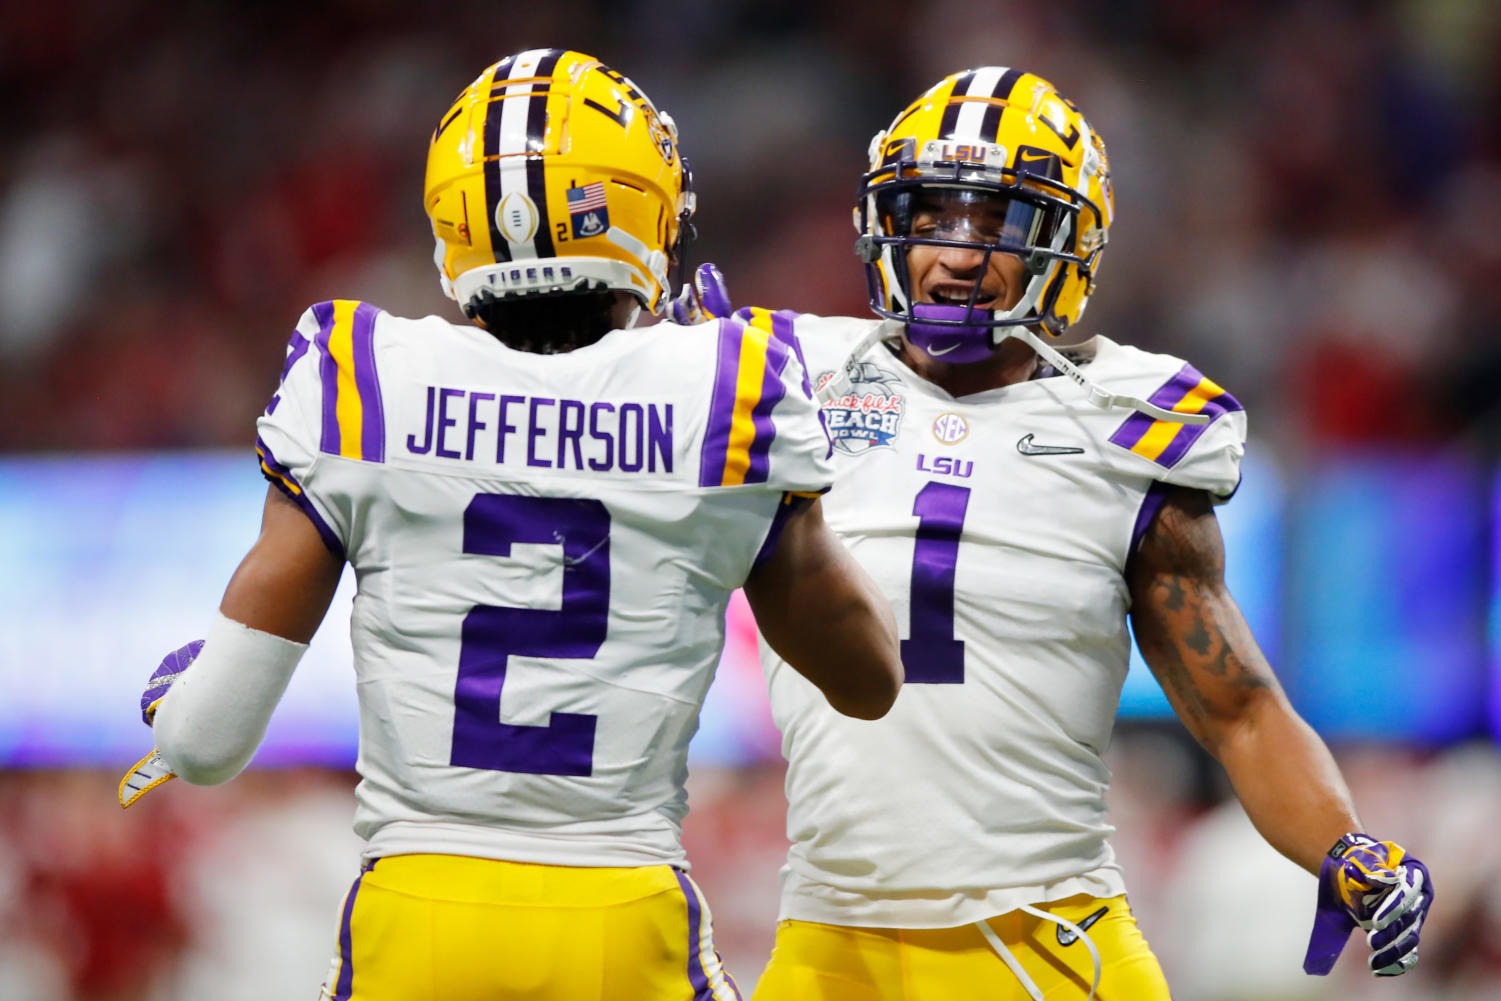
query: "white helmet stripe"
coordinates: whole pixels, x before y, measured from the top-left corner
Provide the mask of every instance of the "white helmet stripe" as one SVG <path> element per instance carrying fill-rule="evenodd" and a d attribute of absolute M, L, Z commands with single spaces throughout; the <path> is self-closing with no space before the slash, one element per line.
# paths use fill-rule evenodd
<path fill-rule="evenodd" d="M 499 165 L 500 190 L 497 205 L 514 191 L 536 200 L 529 192 L 525 158 L 519 155 L 527 152 L 529 112 L 533 101 L 501 100 L 501 115 L 496 152 L 501 158 Z M 552 50 L 536 49 L 521 53 L 513 62 L 508 79 L 526 79 L 536 76 L 540 62 Z M 521 243 L 509 243 L 509 253 L 512 260 L 536 258 L 537 250 L 534 239 Z M 530 93 L 531 84 L 506 87 L 504 97 Z M 536 99 L 546 101 L 543 95 Z"/>
<path fill-rule="evenodd" d="M 991 107 L 988 102 L 977 100 L 965 101 L 960 107 L 956 124 L 952 133 L 955 138 L 972 138 L 984 141 L 994 141 L 994 136 L 982 137 L 982 126 L 986 113 Z M 976 70 L 966 91 L 966 97 L 991 98 L 1006 71 L 1004 67 L 987 66 Z"/>

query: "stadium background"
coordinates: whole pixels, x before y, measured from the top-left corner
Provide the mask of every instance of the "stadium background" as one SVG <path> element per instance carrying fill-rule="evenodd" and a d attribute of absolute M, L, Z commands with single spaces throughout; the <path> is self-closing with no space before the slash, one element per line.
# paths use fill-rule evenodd
<path fill-rule="evenodd" d="M 111 0 L 0 4 L 0 643 L 0 997 L 28 1001 L 312 997 L 333 946 L 336 910 L 358 850 L 350 828 L 354 711 L 340 596 L 254 770 L 223 789 L 168 787 L 122 816 L 113 785 L 150 736 L 135 720 L 140 683 L 162 653 L 200 632 L 234 563 L 253 538 L 262 493 L 249 448 L 293 321 L 310 301 L 366 298 L 395 313 L 458 315 L 436 284 L 419 196 L 427 135 L 449 101 L 482 67 L 509 52 L 545 44 L 582 48 L 623 71 L 676 117 L 701 192 L 695 260 L 721 263 L 738 302 L 860 315 L 866 307 L 848 214 L 869 136 L 930 82 L 971 64 L 1017 64 L 1053 80 L 1099 127 L 1112 153 L 1119 216 L 1084 330 L 1188 357 L 1247 404 L 1253 429 L 1244 490 L 1223 512 L 1233 585 L 1299 708 L 1334 743 L 1369 829 L 1408 844 L 1430 863 L 1441 893 L 1413 976 L 1373 983 L 1353 947 L 1328 981 L 1299 972 L 1314 883 L 1263 845 L 1138 664 L 1123 702 L 1112 809 L 1135 908 L 1180 997 L 1195 999 L 1501 998 L 1501 527 L 1501 12 L 1487 0 L 1321 3 L 1182 0 L 1028 3 L 771 0 L 503 3 L 152 4 Z M 748 987 L 770 948 L 782 838 L 781 760 L 741 615 L 695 747 L 687 841 L 729 966 Z"/>

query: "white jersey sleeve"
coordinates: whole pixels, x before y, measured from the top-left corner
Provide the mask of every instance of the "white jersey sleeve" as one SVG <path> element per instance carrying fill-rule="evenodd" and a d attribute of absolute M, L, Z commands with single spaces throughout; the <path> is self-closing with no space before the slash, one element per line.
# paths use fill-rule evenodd
<path fill-rule="evenodd" d="M 1162 408 L 1188 414 L 1207 414 L 1211 422 L 1202 426 L 1159 420 L 1138 412 L 1119 418 L 1106 439 L 1105 450 L 1124 472 L 1149 475 L 1159 482 L 1205 490 L 1219 503 L 1228 500 L 1238 485 L 1247 432 L 1246 413 L 1237 399 L 1190 364 L 1168 355 L 1151 353 L 1098 338 L 1086 345 L 1086 353 L 1093 352 L 1095 359 L 1085 372 L 1114 391 L 1134 394 Z"/>

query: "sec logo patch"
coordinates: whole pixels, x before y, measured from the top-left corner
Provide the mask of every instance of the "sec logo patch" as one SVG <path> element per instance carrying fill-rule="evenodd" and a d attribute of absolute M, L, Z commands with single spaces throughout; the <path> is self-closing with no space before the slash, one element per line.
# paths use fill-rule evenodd
<path fill-rule="evenodd" d="M 932 426 L 932 433 L 939 442 L 948 445 L 954 445 L 964 440 L 969 432 L 969 426 L 966 418 L 959 414 L 951 412 L 945 412 L 936 417 Z"/>

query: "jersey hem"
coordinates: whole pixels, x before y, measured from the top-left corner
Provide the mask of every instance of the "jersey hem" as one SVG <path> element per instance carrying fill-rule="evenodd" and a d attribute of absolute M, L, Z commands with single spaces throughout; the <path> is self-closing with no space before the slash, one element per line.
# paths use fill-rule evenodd
<path fill-rule="evenodd" d="M 936 929 L 958 927 L 1014 911 L 1023 906 L 1050 903 L 1080 894 L 1109 899 L 1126 893 L 1124 877 L 1118 865 L 1110 863 L 1084 873 L 1045 884 L 1001 887 L 988 890 L 925 891 L 883 894 L 853 892 L 799 878 L 784 869 L 784 888 L 778 919 L 805 921 L 838 926 L 910 929 Z"/>
<path fill-rule="evenodd" d="M 577 867 L 609 867 L 632 868 L 667 864 L 687 872 L 689 866 L 680 842 L 639 832 L 633 841 L 630 835 L 617 832 L 584 835 L 555 832 L 525 832 L 447 822 L 396 821 L 385 825 L 368 839 L 360 857 L 365 861 L 393 855 L 438 854 Z"/>

